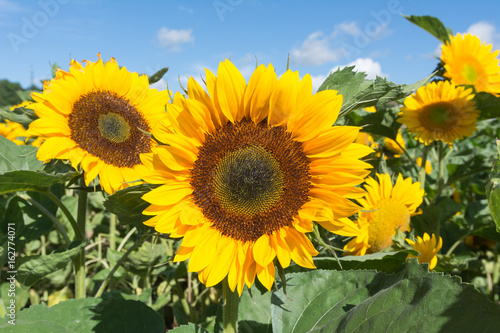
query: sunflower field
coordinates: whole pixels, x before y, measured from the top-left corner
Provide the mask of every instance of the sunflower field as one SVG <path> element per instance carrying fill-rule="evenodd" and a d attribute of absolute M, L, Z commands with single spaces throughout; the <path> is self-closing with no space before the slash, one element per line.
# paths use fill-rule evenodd
<path fill-rule="evenodd" d="M 23 102 L 0 108 L 0 192 L 1 332 L 408 332 L 500 332 L 500 53 L 471 34 L 455 34 L 434 16 L 404 16 L 443 43 L 437 65 L 412 85 L 401 85 L 379 77 L 372 81 L 352 66 L 333 71 L 314 93 L 310 75 L 301 76 L 293 68 L 278 74 L 272 65 L 257 64 L 248 82 L 229 58 L 219 63 L 216 74 L 207 69 L 202 79 L 191 78 L 180 92 L 149 88 L 167 72 L 167 67 L 148 77 L 130 71 L 115 59 L 72 60 L 67 68 L 53 68 L 53 78 L 44 82 L 42 91 L 18 91 L 7 98 Z"/>

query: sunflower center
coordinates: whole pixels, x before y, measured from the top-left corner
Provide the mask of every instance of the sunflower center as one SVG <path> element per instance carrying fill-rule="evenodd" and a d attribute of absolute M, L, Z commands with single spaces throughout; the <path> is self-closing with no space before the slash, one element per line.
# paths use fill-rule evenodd
<path fill-rule="evenodd" d="M 98 121 L 98 127 L 102 136 L 116 143 L 121 143 L 128 139 L 130 135 L 130 127 L 123 117 L 115 113 L 110 112 L 110 113 L 100 115 Z"/>
<path fill-rule="evenodd" d="M 454 106 L 447 102 L 437 102 L 425 106 L 423 111 L 420 116 L 421 123 L 429 130 L 447 130 L 447 127 L 455 125 L 458 122 L 459 116 Z"/>
<path fill-rule="evenodd" d="M 259 212 L 264 212 L 279 200 L 283 192 L 283 175 L 278 162 L 270 152 L 266 151 L 261 145 L 251 145 L 226 154 L 215 168 L 215 174 L 214 183 L 216 196 L 224 208 L 229 211 L 246 215 L 252 215 Z"/>
<path fill-rule="evenodd" d="M 470 64 L 465 64 L 462 69 L 462 74 L 465 79 L 467 84 L 474 84 L 476 83 L 478 78 L 478 74 L 475 67 Z"/>
<path fill-rule="evenodd" d="M 366 213 L 370 222 L 369 229 L 369 243 L 371 246 L 368 251 L 371 252 L 378 252 L 392 245 L 392 238 L 399 228 L 403 232 L 408 229 L 410 221 L 410 215 L 406 206 L 406 205 L 392 198 L 388 198 L 378 202 L 377 207 L 373 212 Z"/>
<path fill-rule="evenodd" d="M 79 147 L 97 157 L 105 163 L 119 167 L 131 168 L 141 163 L 139 156 L 143 153 L 149 153 L 151 149 L 151 138 L 141 130 L 149 132 L 150 128 L 145 118 L 127 99 L 109 91 L 94 91 L 81 96 L 73 105 L 68 122 L 71 133 L 71 139 L 77 143 Z"/>
<path fill-rule="evenodd" d="M 290 226 L 303 204 L 307 202 L 310 187 L 309 160 L 303 151 L 302 144 L 293 140 L 285 127 L 270 127 L 264 123 L 256 124 L 248 120 L 233 124 L 229 123 L 207 137 L 203 145 L 199 149 L 198 156 L 191 171 L 194 203 L 201 209 L 205 217 L 211 222 L 213 227 L 226 236 L 243 241 L 255 241 L 264 234 L 269 235 L 285 226 Z"/>

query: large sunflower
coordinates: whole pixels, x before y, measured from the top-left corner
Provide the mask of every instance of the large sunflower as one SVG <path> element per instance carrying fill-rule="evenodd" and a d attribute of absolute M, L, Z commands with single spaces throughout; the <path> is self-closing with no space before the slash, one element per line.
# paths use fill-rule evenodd
<path fill-rule="evenodd" d="M 417 214 L 416 210 L 423 200 L 424 190 L 420 188 L 420 182 L 412 183 L 411 177 L 405 179 L 399 174 L 394 187 L 389 174 L 377 174 L 379 182 L 369 176 L 366 180 L 365 190 L 368 192 L 365 197 L 357 200 L 364 209 L 358 215 L 357 225 L 358 229 L 354 234 L 351 227 L 351 233 L 338 233 L 347 236 L 354 236 L 356 237 L 346 244 L 344 248 L 348 254 L 361 255 L 380 251 L 392 245 L 393 244 L 392 237 L 396 234 L 398 229 L 403 232 L 410 230 L 410 217 Z"/>
<path fill-rule="evenodd" d="M 458 85 L 464 84 L 469 85 L 474 85 L 477 92 L 487 92 L 498 95 L 500 92 L 500 69 L 498 57 L 499 50 L 492 52 L 492 45 L 487 45 L 481 41 L 478 37 L 470 34 L 458 34 L 454 37 L 450 35 L 450 41 L 442 46 L 441 60 L 444 62 L 445 75 Z"/>
<path fill-rule="evenodd" d="M 86 61 L 84 66 L 73 59 L 68 73 L 59 69 L 55 79 L 44 83 L 43 93 L 32 92 L 32 98 L 37 102 L 27 107 L 33 108 L 39 118 L 30 124 L 29 133 L 46 139 L 38 150 L 37 158 L 44 161 L 52 159 L 69 159 L 76 169 L 79 164 L 84 172 L 85 181 L 87 185 L 98 176 L 102 187 L 108 194 L 126 187 L 141 179 L 141 171 L 144 167 L 139 157 L 141 153 L 150 153 L 155 143 L 146 132 L 155 134 L 156 129 L 165 117 L 165 106 L 168 100 L 168 92 L 149 88 L 148 76 L 130 72 L 124 67 L 120 68 L 113 57 L 104 64 L 99 56 L 98 62 Z"/>
<path fill-rule="evenodd" d="M 245 284 L 250 288 L 256 277 L 270 290 L 275 277 L 275 263 L 287 268 L 292 260 L 303 267 L 315 268 L 312 257 L 318 254 L 305 234 L 313 230 L 313 220 L 329 230 L 334 231 L 348 227 L 350 222 L 343 219 L 357 212 L 361 208 L 348 199 L 362 197 L 364 192 L 355 186 L 362 182 L 370 165 L 358 159 L 373 151 L 364 145 L 353 143 L 359 131 L 357 127 L 331 127 L 338 115 L 343 99 L 333 90 L 323 91 L 312 95 L 312 83 L 309 74 L 299 81 L 298 72 L 286 71 L 278 81 L 272 65 L 257 67 L 247 84 L 239 71 L 229 60 L 220 63 L 216 76 L 206 69 L 206 84 L 208 93 L 191 77 L 188 82 L 188 99 L 176 93 L 172 105 L 167 106 L 170 123 L 158 136 L 159 141 L 167 144 L 154 149 L 154 153 L 141 155 L 144 164 L 153 171 L 143 180 L 163 185 L 144 195 L 143 199 L 151 204 L 143 213 L 155 216 L 144 223 L 160 232 L 184 238 L 173 261 L 189 260 L 189 271 L 198 273 L 199 279 L 208 286 L 215 285 L 227 276 L 230 288 L 241 293 Z"/>
<path fill-rule="evenodd" d="M 476 130 L 476 121 L 480 112 L 476 109 L 473 99 L 472 89 L 467 89 L 462 86 L 456 86 L 452 83 L 448 81 L 440 81 L 438 82 L 432 82 L 420 88 L 413 94 L 405 99 L 398 122 L 405 124 L 410 132 L 416 133 L 416 138 L 427 145 L 436 140 L 440 140 L 446 142 L 450 147 L 453 141 L 470 135 Z"/>

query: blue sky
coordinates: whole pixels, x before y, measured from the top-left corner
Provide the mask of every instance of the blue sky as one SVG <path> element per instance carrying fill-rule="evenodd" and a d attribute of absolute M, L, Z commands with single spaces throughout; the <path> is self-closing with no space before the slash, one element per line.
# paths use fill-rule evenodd
<path fill-rule="evenodd" d="M 272 63 L 279 75 L 285 71 L 287 58 L 290 54 L 290 67 L 302 75 L 310 73 L 316 88 L 332 69 L 350 64 L 368 72 L 370 76 L 382 75 L 397 83 L 411 83 L 428 75 L 437 64 L 433 55 L 439 54 L 439 41 L 403 18 L 400 14 L 436 16 L 455 32 L 472 32 L 496 48 L 500 48 L 500 1 L 481 1 L 481 5 L 471 5 L 471 1 L 415 1 L 395 0 L 373 1 L 264 1 L 242 0 L 176 1 L 33 0 L 21 1 L 0 0 L 0 79 L 6 78 L 27 87 L 30 83 L 30 72 L 33 68 L 35 83 L 50 77 L 50 64 L 55 62 L 67 70 L 71 58 L 78 60 L 94 60 L 100 51 L 104 60 L 115 57 L 119 64 L 135 72 L 150 74 L 163 67 L 171 68 L 162 82 L 156 84 L 156 88 L 165 88 L 167 79 L 171 90 L 179 91 L 178 78 L 185 84 L 188 76 L 200 77 L 206 68 L 216 71 L 219 62 L 230 57 L 248 80 L 255 66 L 255 61 L 266 64 Z"/>

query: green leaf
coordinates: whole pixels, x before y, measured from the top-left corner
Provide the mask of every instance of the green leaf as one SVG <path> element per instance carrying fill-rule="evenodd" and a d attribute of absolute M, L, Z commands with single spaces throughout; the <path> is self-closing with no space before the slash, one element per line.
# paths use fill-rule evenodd
<path fill-rule="evenodd" d="M 432 206 L 422 207 L 422 214 L 418 215 L 412 217 L 412 225 L 415 230 L 417 235 L 423 235 L 426 231 L 429 235 L 433 233 L 437 235 L 439 226 L 442 225 L 457 213 L 461 209 L 462 205 L 456 202 L 450 198 L 444 198 Z"/>
<path fill-rule="evenodd" d="M 480 92 L 475 95 L 474 100 L 476 104 L 476 108 L 481 111 L 479 119 L 486 119 L 496 118 L 500 117 L 500 97 L 497 97 L 489 93 L 485 92 Z"/>
<path fill-rule="evenodd" d="M 240 298 L 240 302 L 238 312 L 238 331 L 242 333 L 263 332 L 261 333 L 272 332 L 272 328 L 271 324 L 272 320 L 270 311 L 271 303 L 271 293 L 264 289 L 262 291 L 257 288 L 252 287 L 251 294 L 244 290 Z"/>
<path fill-rule="evenodd" d="M 130 300 L 117 299 L 109 297 L 107 298 L 95 298 L 75 299 L 64 301 L 49 308 L 44 304 L 32 306 L 17 313 L 14 327 L 8 323 L 9 317 L 0 320 L 0 331 L 8 333 L 21 333 L 30 332 L 45 333 L 54 332 L 61 333 L 122 332 L 146 333 L 165 332 L 165 325 L 162 317 L 143 302 Z"/>
<path fill-rule="evenodd" d="M 0 135 L 0 175 L 6 172 L 12 171 L 27 170 L 35 171 L 43 165 L 43 162 L 38 160 L 36 156 L 37 147 L 30 146 L 18 145 L 4 137 Z"/>
<path fill-rule="evenodd" d="M 409 254 L 418 254 L 412 250 L 403 250 L 405 251 L 381 252 L 359 256 L 352 256 L 340 257 L 339 259 L 344 270 L 374 269 L 380 271 L 391 273 L 401 270 Z M 341 270 L 340 266 L 335 258 L 319 257 L 321 258 L 313 258 L 314 263 L 318 269 L 333 270 Z M 305 268 L 298 265 L 292 265 L 285 269 L 285 273 L 307 272 L 312 270 Z"/>
<path fill-rule="evenodd" d="M 416 25 L 425 30 L 442 42 L 444 45 L 449 39 L 449 35 L 453 34 L 451 30 L 445 27 L 443 23 L 438 19 L 434 17 L 430 16 L 416 16 L 412 15 L 408 16 L 403 15 L 406 19 Z"/>
<path fill-rule="evenodd" d="M 418 265 L 416 258 L 408 261 L 403 270 L 395 274 L 389 274 L 382 272 L 356 270 L 344 271 L 329 271 L 317 270 L 305 273 L 293 273 L 288 275 L 287 290 L 290 300 L 284 295 L 282 290 L 273 293 L 272 304 L 273 333 L 313 332 L 437 332 L 497 332 L 500 319 L 500 308 L 474 289 L 472 285 L 461 283 L 460 278 L 437 273 L 428 273 L 428 265 Z"/>
<path fill-rule="evenodd" d="M 18 265 L 16 279 L 22 284 L 26 286 L 30 286 L 40 279 L 56 270 L 63 268 L 72 260 L 86 244 L 82 243 L 66 251 L 47 255 L 37 255 L 22 257 L 17 259 L 16 265 Z"/>
<path fill-rule="evenodd" d="M 79 172 L 73 171 L 63 174 L 50 174 L 43 172 L 39 172 L 22 170 L 20 171 L 5 172 L 0 178 L 0 194 L 18 191 L 45 190 L 49 187 L 56 184 L 63 183 L 70 180 L 76 176 Z"/>
<path fill-rule="evenodd" d="M 142 214 L 142 211 L 150 205 L 140 197 L 154 188 L 156 186 L 149 184 L 144 184 L 142 185 L 132 186 L 116 192 L 112 195 L 108 197 L 104 204 L 105 207 L 112 213 L 116 214 L 121 224 L 133 224 L 140 230 L 146 230 L 143 222 L 151 218 Z"/>
<path fill-rule="evenodd" d="M 500 233 L 500 160 L 497 161 L 492 170 L 489 177 L 490 179 L 486 186 L 486 193 L 488 202 L 488 206 L 496 226 L 496 231 Z M 496 139 L 498 149 L 500 149 L 500 140 Z"/>
<path fill-rule="evenodd" d="M 414 91 L 429 81 L 433 74 L 425 78 L 410 85 L 399 85 L 382 78 L 378 77 L 374 80 L 365 80 L 366 74 L 362 72 L 357 72 L 353 70 L 354 66 L 349 66 L 331 73 L 326 79 L 317 91 L 329 89 L 337 90 L 343 97 L 343 104 L 339 114 L 339 118 L 348 114 L 356 109 L 372 106 L 380 105 L 399 100 L 409 95 Z"/>
<path fill-rule="evenodd" d="M 173 329 L 168 331 L 168 332 L 175 333 L 209 333 L 209 331 L 199 326 L 192 323 L 187 324 L 189 325 L 182 325 Z"/>
<path fill-rule="evenodd" d="M 25 128 L 28 128 L 29 124 L 34 120 L 38 118 L 35 114 L 33 110 L 22 107 L 20 108 L 15 108 L 14 110 L 10 111 L 11 110 L 0 109 L 0 117 L 14 122 L 22 124 Z"/>
<path fill-rule="evenodd" d="M 156 83 L 157 82 L 162 79 L 162 78 L 167 72 L 169 68 L 167 67 L 166 67 L 159 70 L 155 73 L 152 75 L 148 77 L 149 83 L 150 84 Z"/>

